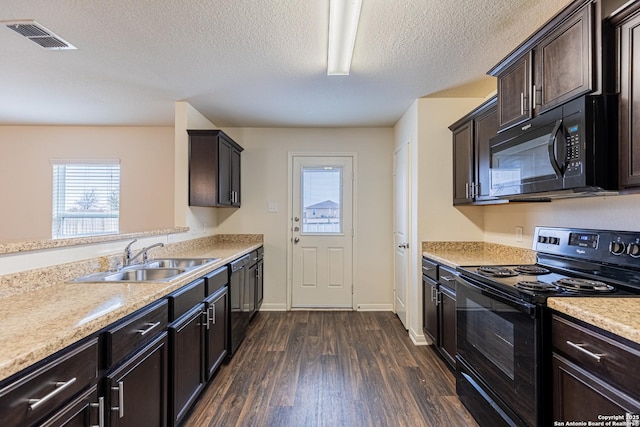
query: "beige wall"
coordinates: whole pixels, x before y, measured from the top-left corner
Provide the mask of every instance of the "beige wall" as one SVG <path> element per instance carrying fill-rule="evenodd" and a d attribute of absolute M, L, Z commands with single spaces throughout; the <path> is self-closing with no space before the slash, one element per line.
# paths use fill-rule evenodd
<path fill-rule="evenodd" d="M 481 98 L 427 98 L 416 100 L 409 108 L 394 127 L 394 145 L 396 149 L 403 144 L 410 143 L 410 171 L 411 177 L 410 202 L 410 264 L 408 302 L 408 327 L 411 338 L 417 343 L 426 342 L 422 329 L 422 294 L 420 273 L 421 241 L 454 240 L 483 240 L 483 209 L 459 209 L 452 206 L 452 140 L 449 126 L 485 100 Z"/>
<path fill-rule="evenodd" d="M 486 241 L 521 247 L 531 248 L 533 234 L 535 226 L 551 226 L 588 228 L 633 231 L 640 231 L 640 224 L 637 213 L 640 209 L 640 195 L 626 195 L 622 196 L 590 197 L 575 199 L 556 200 L 549 203 L 526 203 L 490 206 L 485 207 L 484 226 Z M 521 243 L 515 240 L 515 226 L 523 226 L 523 238 Z"/>
<path fill-rule="evenodd" d="M 174 158 L 175 175 L 174 179 L 175 185 L 175 198 L 173 206 L 176 226 L 189 226 L 189 232 L 174 236 L 176 240 L 185 240 L 214 234 L 217 222 L 217 208 L 188 206 L 189 154 L 189 141 L 187 130 L 192 129 L 218 129 L 215 125 L 190 105 L 185 102 L 175 102 L 175 135 Z"/>
<path fill-rule="evenodd" d="M 281 128 L 230 128 L 224 130 L 245 149 L 242 154 L 242 207 L 238 209 L 218 209 L 218 222 L 217 233 L 264 233 L 265 245 L 265 296 L 264 309 L 285 309 L 287 298 L 287 252 L 290 217 L 288 210 L 288 154 L 305 152 L 320 153 L 357 153 L 356 245 L 354 249 L 355 300 L 361 309 L 390 309 L 392 302 L 392 238 L 391 223 L 392 207 L 391 190 L 393 137 L 391 128 L 333 129 Z M 268 202 L 278 203 L 278 213 L 272 213 L 266 211 Z"/>
<path fill-rule="evenodd" d="M 0 126 L 0 144 L 2 148 L 2 160 L 0 164 L 0 198 L 2 205 L 0 228 L 0 242 L 51 239 L 52 181 L 51 159 L 121 159 L 120 232 L 131 232 L 174 227 L 173 208 L 173 127 L 94 127 L 72 126 Z"/>

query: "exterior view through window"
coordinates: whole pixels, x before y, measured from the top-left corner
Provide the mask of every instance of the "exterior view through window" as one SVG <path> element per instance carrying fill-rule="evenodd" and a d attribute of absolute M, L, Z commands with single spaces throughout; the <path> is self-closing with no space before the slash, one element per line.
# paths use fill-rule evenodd
<path fill-rule="evenodd" d="M 100 164 L 86 163 L 71 163 L 62 161 L 53 163 L 53 193 L 52 238 L 56 239 L 109 234 L 119 233 L 119 208 L 120 168 L 119 161 Z"/>
<path fill-rule="evenodd" d="M 324 166 L 320 168 L 302 168 L 302 192 L 303 210 L 302 233 L 319 234 L 342 234 L 342 213 L 341 209 L 342 197 L 342 187 L 343 171 L 341 167 Z"/>

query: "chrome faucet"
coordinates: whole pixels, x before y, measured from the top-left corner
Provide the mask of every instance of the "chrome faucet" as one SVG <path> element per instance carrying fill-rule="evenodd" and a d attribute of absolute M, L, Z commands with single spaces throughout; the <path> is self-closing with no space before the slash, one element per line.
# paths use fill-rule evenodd
<path fill-rule="evenodd" d="M 137 241 L 137 239 L 135 239 L 129 243 L 125 249 L 124 254 L 124 267 L 131 265 L 133 261 L 142 255 L 142 263 L 146 262 L 148 259 L 148 251 L 153 248 L 158 247 L 163 247 L 165 243 L 157 243 L 150 246 L 142 248 L 139 252 L 132 256 L 131 249 L 131 245 Z"/>

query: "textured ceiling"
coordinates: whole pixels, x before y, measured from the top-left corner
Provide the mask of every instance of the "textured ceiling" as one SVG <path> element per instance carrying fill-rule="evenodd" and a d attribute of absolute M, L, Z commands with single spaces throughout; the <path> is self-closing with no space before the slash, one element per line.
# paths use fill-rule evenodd
<path fill-rule="evenodd" d="M 5 27 L 0 27 L 0 124 L 129 125 L 173 125 L 175 101 L 187 101 L 218 126 L 392 126 L 416 98 L 438 94 L 452 94 L 456 96 L 485 96 L 496 83 L 484 74 L 537 28 L 567 4 L 567 0 L 364 0 L 350 76 L 326 76 L 326 53 L 329 0 L 138 0 L 134 1 L 38 0 L 0 0 L 0 20 L 34 19 L 79 49 L 67 51 L 47 51 Z"/>

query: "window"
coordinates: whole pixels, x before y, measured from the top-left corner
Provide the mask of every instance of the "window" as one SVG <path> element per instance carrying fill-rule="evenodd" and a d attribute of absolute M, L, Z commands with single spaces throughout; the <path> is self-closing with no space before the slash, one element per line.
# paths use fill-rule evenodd
<path fill-rule="evenodd" d="M 119 200 L 120 178 L 120 165 L 118 160 L 100 160 L 101 164 L 88 161 L 53 161 L 53 195 L 52 238 L 56 239 L 107 234 L 115 234 L 119 232 Z"/>
<path fill-rule="evenodd" d="M 338 234 L 342 232 L 342 214 L 341 210 L 342 192 L 342 168 L 333 166 L 303 168 L 302 172 L 303 212 L 302 233 Z"/>

